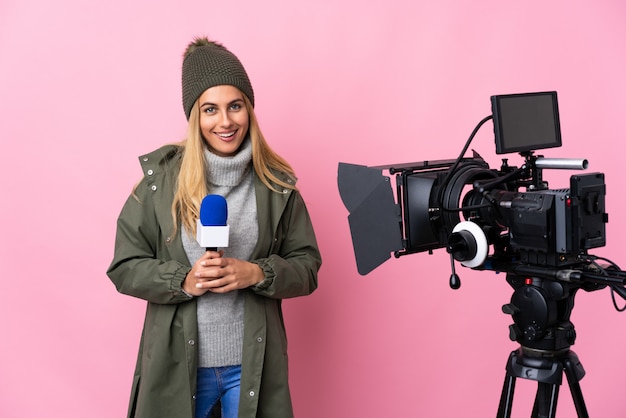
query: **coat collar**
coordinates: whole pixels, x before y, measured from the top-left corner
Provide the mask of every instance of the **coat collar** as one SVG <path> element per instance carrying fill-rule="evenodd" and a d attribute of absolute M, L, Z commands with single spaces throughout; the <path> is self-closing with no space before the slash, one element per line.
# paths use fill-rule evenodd
<path fill-rule="evenodd" d="M 165 226 L 164 230 L 172 230 L 170 209 L 174 193 L 174 186 L 178 175 L 183 147 L 171 143 L 147 154 L 141 155 L 139 159 L 148 186 L 153 192 L 153 196 L 159 203 L 155 202 L 160 217 Z M 268 253 L 272 242 L 277 239 L 277 228 L 283 216 L 293 190 L 277 185 L 273 185 L 277 192 L 270 190 L 255 174 L 254 179 L 257 207 L 257 218 L 259 222 L 259 238 L 258 243 L 253 253 L 253 258 Z M 188 262 L 182 243 L 180 225 L 177 234 L 170 244 L 170 250 L 176 259 Z M 281 172 L 273 172 L 277 177 L 286 183 L 295 185 L 297 179 L 289 174 Z"/>

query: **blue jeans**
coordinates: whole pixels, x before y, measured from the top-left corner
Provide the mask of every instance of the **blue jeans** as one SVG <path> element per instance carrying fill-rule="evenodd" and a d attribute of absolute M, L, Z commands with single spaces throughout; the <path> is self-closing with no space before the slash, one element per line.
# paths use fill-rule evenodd
<path fill-rule="evenodd" d="M 237 418 L 238 414 L 238 407 L 240 395 L 241 365 L 230 366 L 211 368 L 198 368 L 196 399 L 196 407 L 195 418 L 204 418 L 209 417 L 211 410 L 220 399 L 221 403 L 222 418 Z"/>

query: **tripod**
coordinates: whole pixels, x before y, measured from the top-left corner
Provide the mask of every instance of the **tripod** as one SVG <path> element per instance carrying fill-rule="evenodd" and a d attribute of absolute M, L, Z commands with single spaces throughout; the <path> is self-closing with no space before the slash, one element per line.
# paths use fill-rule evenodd
<path fill-rule="evenodd" d="M 511 340 L 520 342 L 520 347 L 511 353 L 507 361 L 505 379 L 498 409 L 497 418 L 509 418 L 511 414 L 516 378 L 536 380 L 538 385 L 531 418 L 555 418 L 558 398 L 563 373 L 565 373 L 577 413 L 579 418 L 589 418 L 579 382 L 586 374 L 577 356 L 569 347 L 574 344 L 576 336 L 573 324 L 569 321 L 574 302 L 574 296 L 579 287 L 569 283 L 516 276 L 509 273 L 507 280 L 515 290 L 510 303 L 503 306 L 503 312 L 512 315 L 514 324 L 509 327 Z"/>
<path fill-rule="evenodd" d="M 506 368 L 506 375 L 497 415 L 498 418 L 509 418 L 511 413 L 516 378 L 532 379 L 538 381 L 538 386 L 534 405 L 531 417 L 536 418 L 551 418 L 555 417 L 560 385 L 562 381 L 562 373 L 565 372 L 578 416 L 588 418 L 588 414 L 579 383 L 585 372 L 574 351 L 568 350 L 563 353 L 548 357 L 537 356 L 533 352 L 525 354 L 525 347 L 512 352 L 509 357 Z"/>

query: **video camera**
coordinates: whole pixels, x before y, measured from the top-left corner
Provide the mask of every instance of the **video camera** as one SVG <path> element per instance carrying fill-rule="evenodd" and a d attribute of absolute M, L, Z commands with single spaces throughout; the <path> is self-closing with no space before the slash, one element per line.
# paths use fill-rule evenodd
<path fill-rule="evenodd" d="M 566 374 L 579 417 L 588 417 L 579 383 L 585 372 L 575 353 L 569 349 L 576 339 L 575 329 L 570 319 L 577 290 L 593 291 L 609 286 L 615 308 L 620 311 L 626 309 L 617 307 L 614 292 L 626 300 L 626 273 L 608 259 L 591 255 L 588 250 L 606 245 L 605 227 L 609 217 L 605 211 L 606 188 L 603 173 L 576 174 L 570 177 L 569 188 L 550 189 L 542 174 L 545 169 L 586 170 L 588 160 L 547 158 L 534 153 L 539 150 L 561 146 L 561 136 L 557 92 L 544 92 L 491 96 L 492 114 L 484 118 L 475 128 L 458 158 L 449 160 L 427 161 L 370 167 L 339 162 L 338 187 L 342 201 L 350 213 L 348 217 L 358 272 L 365 276 L 390 258 L 392 252 L 396 257 L 443 248 L 450 254 L 452 272 L 449 285 L 454 289 L 460 288 L 460 280 L 455 271 L 455 262 L 476 270 L 489 270 L 506 273 L 506 280 L 515 289 L 510 302 L 502 306 L 502 311 L 512 316 L 514 322 L 509 328 L 509 339 L 520 342 L 520 348 L 510 354 L 497 418 L 510 418 L 516 377 L 537 380 L 538 388 L 532 416 L 554 416 L 562 372 Z M 524 160 L 520 166 L 511 166 L 504 157 L 500 169 L 492 169 L 478 153 L 465 157 L 470 144 L 479 129 L 489 120 L 493 120 L 497 154 L 519 153 Z M 396 176 L 395 198 L 390 184 L 391 176 Z"/>
<path fill-rule="evenodd" d="M 358 270 L 364 276 L 387 260 L 392 252 L 398 256 L 444 248 L 464 266 L 479 269 L 503 269 L 507 271 L 516 265 L 559 268 L 580 263 L 589 249 L 606 245 L 605 228 L 608 218 L 605 208 L 606 189 L 602 172 L 571 176 L 569 188 L 551 190 L 543 179 L 543 169 L 562 169 L 585 170 L 588 166 L 587 160 L 546 158 L 534 154 L 538 150 L 562 146 L 557 92 L 544 92 L 491 96 L 492 114 L 478 124 L 458 158 L 454 160 L 427 161 L 371 167 L 339 163 L 338 180 L 340 194 L 346 207 L 350 212 L 349 219 Z M 511 166 L 505 157 L 499 170 L 492 169 L 475 150 L 471 158 L 463 157 L 480 126 L 489 120 L 493 121 L 497 154 L 519 153 L 525 160 L 520 167 Z M 389 186 L 389 177 L 381 175 L 384 169 L 396 177 L 397 204 Z M 494 247 L 489 257 L 489 247 Z"/>

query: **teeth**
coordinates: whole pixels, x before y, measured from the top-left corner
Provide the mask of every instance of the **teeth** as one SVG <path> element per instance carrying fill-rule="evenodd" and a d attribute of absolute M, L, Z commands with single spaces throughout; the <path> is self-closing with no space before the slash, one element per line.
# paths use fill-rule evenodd
<path fill-rule="evenodd" d="M 232 137 L 235 133 L 236 132 L 233 132 L 225 134 L 223 133 L 217 133 L 217 135 L 223 138 L 228 138 Z"/>

